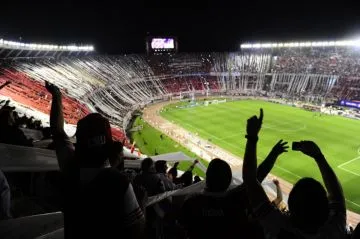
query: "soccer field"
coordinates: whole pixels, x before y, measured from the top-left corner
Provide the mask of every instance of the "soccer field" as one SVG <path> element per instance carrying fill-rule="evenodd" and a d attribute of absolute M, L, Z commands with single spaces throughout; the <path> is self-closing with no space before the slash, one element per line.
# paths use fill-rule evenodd
<path fill-rule="evenodd" d="M 360 191 L 358 187 L 360 183 L 360 121 L 337 116 L 324 115 L 320 116 L 298 108 L 257 100 L 242 100 L 207 106 L 199 106 L 188 108 L 177 108 L 173 105 L 162 111 L 161 115 L 188 130 L 197 133 L 205 139 L 209 139 L 215 144 L 241 157 L 244 155 L 246 122 L 248 118 L 254 114 L 258 115 L 260 106 L 264 109 L 264 123 L 259 136 L 258 151 L 259 163 L 263 160 L 276 142 L 280 139 L 288 141 L 290 148 L 293 141 L 306 140 L 315 141 L 319 146 L 341 181 L 346 197 L 348 209 L 360 213 Z M 322 182 L 320 173 L 315 162 L 311 158 L 290 149 L 288 153 L 281 155 L 271 173 L 294 184 L 300 177 L 314 177 Z"/>

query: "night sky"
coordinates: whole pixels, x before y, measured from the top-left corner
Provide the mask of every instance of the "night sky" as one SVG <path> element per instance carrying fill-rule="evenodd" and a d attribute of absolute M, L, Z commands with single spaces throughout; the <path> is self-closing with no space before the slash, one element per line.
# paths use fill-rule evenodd
<path fill-rule="evenodd" d="M 97 0 L 96 5 L 89 1 L 80 3 L 72 1 L 57 1 L 52 4 L 29 1 L 22 3 L 18 1 L 10 3 L 2 2 L 0 13 L 0 38 L 12 40 L 17 40 L 21 38 L 23 42 L 32 42 L 62 44 L 78 43 L 89 44 L 94 44 L 98 52 L 111 54 L 134 53 L 140 53 L 145 52 L 145 39 L 147 35 L 166 35 L 177 36 L 179 41 L 179 51 L 183 52 L 220 51 L 234 51 L 239 50 L 239 43 L 247 41 L 328 40 L 337 40 L 345 37 L 360 36 L 360 16 L 355 16 L 357 7 L 349 5 L 345 8 L 338 3 L 334 6 L 318 6 L 313 2 L 290 2 L 286 5 L 276 4 L 272 2 L 265 3 L 252 1 L 203 1 L 196 0 L 190 1 L 155 1 L 137 2 L 137 0 L 112 2 Z M 182 2 L 175 7 L 176 2 Z"/>

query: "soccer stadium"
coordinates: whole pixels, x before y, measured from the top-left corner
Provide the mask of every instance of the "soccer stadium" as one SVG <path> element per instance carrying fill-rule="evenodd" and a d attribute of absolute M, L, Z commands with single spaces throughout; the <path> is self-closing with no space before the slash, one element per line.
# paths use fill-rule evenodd
<path fill-rule="evenodd" d="M 206 227 L 238 228 L 246 238 L 311 238 L 294 236 L 329 232 L 336 238 L 350 238 L 356 234 L 360 220 L 360 192 L 357 187 L 360 183 L 360 45 L 360 40 L 243 43 L 237 52 L 185 53 L 177 51 L 177 38 L 147 38 L 147 54 L 108 55 L 97 53 L 95 45 L 60 45 L 18 42 L 0 39 L 0 74 L 1 128 L 0 193 L 1 197 L 0 222 L 0 238 L 64 238 L 100 236 L 104 238 L 111 237 L 112 229 L 122 230 L 131 238 L 141 237 L 142 223 L 149 238 L 201 238 Z M 278 226 L 281 230 L 288 229 L 286 237 L 270 237 L 273 227 L 266 223 L 275 212 L 293 219 L 300 200 L 319 215 L 306 214 L 311 225 L 296 221 L 298 227 Z M 98 162 L 90 162 L 96 155 L 104 157 L 106 172 L 96 177 L 96 183 L 82 186 L 82 169 L 93 169 Z M 117 210 L 121 210 L 123 222 L 113 222 L 104 226 L 92 221 L 93 215 L 102 219 Z M 122 193 L 122 201 L 114 201 L 120 194 L 106 191 L 114 188 L 115 183 L 103 184 L 108 179 L 127 186 Z M 70 162 L 62 161 L 71 154 L 78 169 L 77 174 L 65 173 Z M 269 215 L 264 216 L 264 204 L 255 205 L 260 194 L 269 202 Z M 64 177 L 77 177 L 71 186 L 63 183 Z M 67 194 L 80 202 L 69 205 Z M 86 222 L 85 227 L 77 223 L 81 214 Z M 190 196 L 203 192 L 205 196 L 192 200 Z M 104 209 L 93 209 L 93 202 L 100 203 Z M 231 237 L 234 229 L 221 232 L 227 237 Z M 343 200 L 348 211 L 338 209 Z M 226 178 L 227 168 L 231 169 L 229 183 Z M 323 219 L 321 214 L 324 209 L 330 216 Z M 199 215 L 196 209 L 206 204 Z M 205 208 L 215 202 L 216 208 Z M 331 232 L 330 226 L 342 232 Z M 297 199 L 291 194 L 297 189 Z M 63 218 L 63 212 L 70 213 L 68 217 Z M 97 135 L 102 129 L 105 135 Z M 258 114 L 263 109 L 263 118 Z M 217 196 L 220 192 L 227 196 Z M 306 187 L 299 185 L 301 180 Z"/>

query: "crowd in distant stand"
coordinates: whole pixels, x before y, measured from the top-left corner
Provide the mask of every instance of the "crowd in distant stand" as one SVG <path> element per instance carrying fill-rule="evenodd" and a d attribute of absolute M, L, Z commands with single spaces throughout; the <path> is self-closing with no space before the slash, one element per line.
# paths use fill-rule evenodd
<path fill-rule="evenodd" d="M 229 164 L 218 158 L 211 161 L 207 169 L 204 183 L 198 177 L 193 177 L 192 171 L 198 162 L 194 162 L 186 172 L 179 176 L 176 163 L 169 171 L 166 161 L 157 161 L 147 158 L 142 161 L 140 173 L 124 169 L 123 144 L 113 141 L 109 120 L 96 113 L 87 115 L 78 122 L 76 135 L 77 141 L 75 147 L 64 131 L 64 121 L 61 91 L 54 85 L 46 83 L 46 87 L 53 97 L 50 116 L 50 126 L 62 178 L 63 192 L 64 234 L 66 238 L 240 238 L 359 238 L 360 227 L 356 227 L 354 231 L 348 229 L 346 222 L 346 213 L 345 200 L 341 185 L 321 150 L 313 141 L 300 141 L 298 150 L 313 159 L 319 168 L 325 187 L 313 178 L 301 178 L 294 186 L 289 195 L 288 208 L 284 208 L 281 196 L 271 202 L 261 184 L 274 166 L 279 156 L 286 153 L 288 148 L 287 143 L 280 140 L 261 164 L 257 165 L 257 144 L 260 139 L 261 126 L 265 117 L 261 109 L 259 117 L 253 115 L 246 123 L 246 145 L 243 168 L 243 184 L 230 188 L 232 180 L 232 172 Z M 167 197 L 150 205 L 147 204 L 148 198 L 165 192 L 188 187 L 195 183 L 204 184 L 204 189 L 197 193 L 180 197 Z M 1 201 L 6 187 L 0 179 Z M 275 180 L 274 183 L 279 187 L 279 182 Z"/>
<path fill-rule="evenodd" d="M 345 77 L 360 77 L 360 59 L 358 55 L 354 55 L 353 52 L 348 51 L 344 50 L 334 50 L 334 49 L 326 51 L 325 52 L 323 48 L 321 51 L 311 50 L 305 52 L 298 49 L 296 50 L 288 50 L 290 49 L 279 52 L 278 56 L 274 59 L 273 66 L 271 71 L 275 73 L 302 73 L 333 75 L 337 75 Z"/>

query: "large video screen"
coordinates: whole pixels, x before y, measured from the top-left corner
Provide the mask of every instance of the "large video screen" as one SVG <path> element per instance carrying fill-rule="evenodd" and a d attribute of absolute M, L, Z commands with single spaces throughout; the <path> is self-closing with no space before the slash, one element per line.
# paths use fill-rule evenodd
<path fill-rule="evenodd" d="M 151 48 L 154 49 L 173 49 L 175 48 L 174 39 L 172 38 L 153 38 L 151 41 Z"/>

